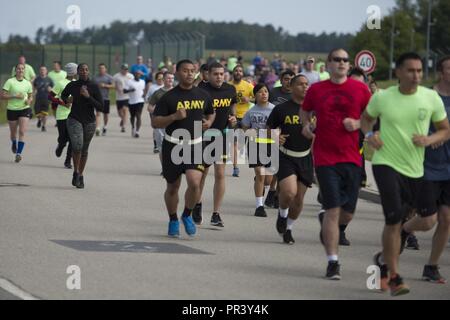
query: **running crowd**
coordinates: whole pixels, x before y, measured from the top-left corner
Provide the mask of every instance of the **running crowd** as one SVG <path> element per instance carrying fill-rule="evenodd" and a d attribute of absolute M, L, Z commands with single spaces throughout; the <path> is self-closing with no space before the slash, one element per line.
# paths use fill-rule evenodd
<path fill-rule="evenodd" d="M 221 229 L 225 225 L 221 215 L 226 186 L 225 181 L 226 163 L 233 164 L 233 176 L 239 178 L 238 157 L 247 153 L 247 162 L 254 171 L 255 217 L 268 217 L 264 207 L 278 208 L 278 216 L 275 228 L 286 244 L 295 244 L 292 229 L 302 212 L 305 194 L 314 182 L 320 186 L 318 200 L 323 207 L 318 216 L 321 228 L 319 237 L 327 257 L 326 279 L 340 280 L 339 246 L 351 245 L 344 232 L 355 215 L 360 188 L 366 185 L 364 150 L 365 143 L 375 150 L 372 162 L 373 173 L 379 190 L 385 221 L 380 252 L 375 254 L 374 262 L 381 270 L 381 290 L 390 291 L 393 296 L 407 294 L 410 290 L 399 273 L 399 258 L 408 241 L 414 240 L 411 246 L 419 249 L 413 232 L 428 231 L 436 227 L 429 259 L 423 270 L 423 279 L 435 283 L 447 283 L 439 271 L 439 261 L 448 243 L 450 231 L 450 129 L 448 118 L 450 111 L 450 56 L 443 57 L 437 65 L 439 80 L 431 89 L 421 86 L 423 74 L 422 58 L 416 53 L 403 53 L 396 62 L 396 75 L 400 83 L 383 91 L 360 69 L 351 67 L 349 54 L 343 48 L 331 51 L 319 71 L 315 71 L 315 57 L 307 57 L 302 66 L 286 63 L 277 54 L 271 64 L 258 53 L 249 67 L 243 68 L 241 53 L 218 61 L 212 53 L 205 64 L 184 59 L 173 65 L 169 57 L 153 72 L 151 62 L 147 66 L 140 55 L 135 65 L 122 64 L 120 72 L 113 76 L 109 75 L 106 64 L 99 64 L 97 74 L 91 78 L 88 64 L 67 63 L 63 68 L 59 61 L 54 62 L 54 70 L 48 73 L 46 66 L 40 66 L 38 77 L 22 55 L 2 89 L 1 98 L 7 101 L 7 117 L 10 129 L 11 147 L 16 163 L 22 160 L 26 132 L 33 102 L 38 127 L 45 133 L 50 103 L 55 116 L 59 135 L 55 155 L 60 158 L 67 145 L 64 167 L 73 169 L 72 186 L 84 189 L 84 174 L 90 143 L 94 136 L 107 136 L 110 108 L 110 90 L 115 90 L 117 111 L 120 117 L 120 131 L 125 134 L 129 118 L 132 138 L 140 138 L 143 108 L 146 104 L 153 130 L 154 152 L 159 154 L 163 176 L 167 183 L 164 198 L 169 218 L 168 236 L 180 237 L 178 206 L 182 174 L 186 177 L 187 185 L 181 222 L 186 233 L 193 237 L 197 232 L 197 225 L 203 224 L 202 195 L 209 169 L 214 166 L 213 211 L 210 224 Z M 278 156 L 278 170 L 274 175 L 271 170 L 273 152 Z M 231 140 L 225 137 L 238 131 L 245 132 L 243 144 L 235 134 Z M 174 162 L 174 153 L 182 155 L 182 162 Z M 189 134 L 181 138 L 176 134 L 181 129 Z M 210 150 L 211 159 L 203 156 Z"/>

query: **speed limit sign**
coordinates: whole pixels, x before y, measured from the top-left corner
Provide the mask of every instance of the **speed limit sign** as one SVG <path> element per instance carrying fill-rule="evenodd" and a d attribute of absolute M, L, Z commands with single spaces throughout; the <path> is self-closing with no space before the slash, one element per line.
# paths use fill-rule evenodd
<path fill-rule="evenodd" d="M 367 74 L 369 74 L 375 71 L 376 65 L 376 60 L 375 56 L 371 51 L 365 50 L 357 54 L 356 58 L 355 59 L 355 65 L 360 68 Z"/>

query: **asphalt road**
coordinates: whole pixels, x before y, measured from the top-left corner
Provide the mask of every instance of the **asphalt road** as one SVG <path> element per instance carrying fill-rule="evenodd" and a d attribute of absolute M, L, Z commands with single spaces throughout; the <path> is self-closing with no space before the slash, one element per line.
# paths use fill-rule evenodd
<path fill-rule="evenodd" d="M 167 237 L 167 216 L 163 200 L 165 181 L 161 178 L 158 158 L 152 151 L 151 131 L 148 118 L 144 114 L 144 125 L 140 139 L 133 139 L 129 133 L 120 133 L 117 116 L 112 118 L 107 137 L 95 137 L 92 143 L 85 178 L 86 189 L 78 190 L 71 186 L 72 171 L 63 168 L 63 159 L 57 159 L 54 154 L 57 132 L 52 119 L 46 133 L 39 132 L 34 121 L 30 124 L 22 163 L 16 164 L 10 149 L 8 126 L 0 126 L 0 231 L 0 277 L 13 283 L 27 293 L 39 299 L 218 299 L 282 300 L 301 299 L 391 299 L 389 295 L 367 289 L 367 269 L 372 263 L 372 256 L 379 249 L 383 220 L 380 206 L 372 201 L 360 200 L 355 218 L 348 229 L 348 237 L 353 245 L 340 251 L 342 281 L 332 282 L 325 280 L 326 258 L 318 237 L 319 229 L 317 218 L 316 187 L 308 191 L 304 211 L 293 232 L 296 242 L 293 246 L 284 245 L 275 229 L 276 210 L 269 210 L 269 218 L 254 218 L 253 172 L 242 165 L 240 178 L 231 177 L 231 167 L 227 168 L 227 188 L 222 213 L 226 228 L 218 230 L 207 223 L 200 227 L 196 239 L 189 239 L 182 230 L 182 239 L 174 240 Z M 450 285 L 436 285 L 420 281 L 423 265 L 427 262 L 432 236 L 430 232 L 418 235 L 421 247 L 421 251 L 406 251 L 401 258 L 401 272 L 413 291 L 408 295 L 397 299 L 450 299 Z M 212 207 L 213 176 L 208 179 L 204 199 L 204 220 L 208 223 Z M 450 278 L 450 256 L 448 248 L 442 258 L 441 273 Z M 0 299 L 13 298 L 12 294 L 0 289 Z M 79 278 L 80 289 L 71 290 L 67 283 L 77 284 Z"/>

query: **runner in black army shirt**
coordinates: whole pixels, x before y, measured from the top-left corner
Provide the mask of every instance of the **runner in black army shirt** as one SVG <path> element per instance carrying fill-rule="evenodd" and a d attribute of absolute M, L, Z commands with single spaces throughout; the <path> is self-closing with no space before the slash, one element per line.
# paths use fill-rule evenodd
<path fill-rule="evenodd" d="M 211 127 L 211 129 L 205 132 L 204 146 L 210 145 L 216 139 L 223 139 L 223 152 L 219 154 L 215 149 L 212 153 L 214 163 L 215 176 L 214 193 L 214 203 L 213 214 L 211 218 L 211 224 L 214 226 L 224 227 L 219 212 L 225 192 L 225 168 L 230 146 L 226 144 L 226 136 L 228 125 L 236 126 L 236 118 L 234 115 L 234 107 L 237 101 L 237 95 L 235 87 L 224 82 L 224 77 L 225 69 L 223 65 L 219 63 L 213 63 L 209 68 L 209 82 L 204 85 L 202 89 L 208 92 L 212 99 L 216 115 L 215 120 Z M 193 214 L 194 223 L 198 224 L 202 224 L 202 206 L 200 201 L 194 209 Z M 213 163 L 210 161 L 205 164 L 206 168 L 203 174 L 201 186 L 201 194 L 203 190 L 209 167 Z M 204 152 L 207 155 L 212 152 Z"/>
<path fill-rule="evenodd" d="M 291 80 L 292 95 L 292 99 L 275 107 L 272 112 L 267 121 L 267 127 L 270 129 L 281 129 L 280 140 L 279 163 L 279 170 L 277 174 L 279 186 L 280 207 L 276 226 L 277 230 L 283 237 L 284 242 L 291 245 L 295 242 L 292 236 L 292 227 L 294 222 L 299 216 L 303 207 L 303 200 L 308 187 L 311 187 L 313 180 L 313 167 L 312 156 L 310 151 L 311 145 L 311 140 L 306 139 L 302 134 L 302 126 L 299 115 L 299 109 L 305 96 L 308 86 L 308 81 L 306 77 L 302 75 L 298 75 Z"/>
<path fill-rule="evenodd" d="M 278 87 L 271 89 L 269 101 L 276 106 L 285 102 L 291 100 L 292 90 L 291 92 L 290 83 L 295 74 L 292 70 L 286 70 L 280 74 L 281 87 Z M 276 176 L 274 176 L 271 183 L 270 188 L 265 201 L 265 206 L 272 208 L 279 208 L 279 196 L 277 190 L 277 180 Z"/>
<path fill-rule="evenodd" d="M 177 76 L 180 84 L 162 97 L 155 109 L 152 124 L 154 128 L 165 128 L 166 132 L 162 150 L 163 162 L 163 175 L 167 182 L 167 188 L 165 194 L 165 200 L 170 218 L 168 235 L 174 237 L 179 237 L 179 225 L 177 212 L 178 202 L 178 193 L 181 182 L 181 175 L 185 172 L 188 186 L 185 197 L 185 208 L 182 216 L 182 220 L 187 234 L 193 237 L 197 231 L 191 215 L 194 207 L 200 196 L 200 184 L 204 167 L 202 153 L 200 163 L 195 163 L 194 156 L 196 152 L 202 152 L 202 132 L 195 132 L 194 128 L 195 122 L 203 123 L 202 130 L 208 130 L 214 121 L 214 111 L 210 97 L 204 90 L 193 87 L 195 70 L 194 65 L 190 60 L 183 60 L 178 63 L 176 68 Z M 176 151 L 173 156 L 179 156 L 174 147 L 183 144 L 183 152 L 190 148 L 191 154 L 190 161 L 175 164 L 172 158 L 172 150 Z M 177 129 L 183 129 L 189 132 L 191 140 L 182 142 L 177 138 L 172 136 Z"/>

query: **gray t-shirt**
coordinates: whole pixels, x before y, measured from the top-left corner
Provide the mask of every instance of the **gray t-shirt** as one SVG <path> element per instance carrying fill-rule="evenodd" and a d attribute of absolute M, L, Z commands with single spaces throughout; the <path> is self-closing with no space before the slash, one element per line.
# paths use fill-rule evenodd
<path fill-rule="evenodd" d="M 43 78 L 39 75 L 34 81 L 33 83 L 36 90 L 36 100 L 48 100 L 48 92 L 49 94 L 48 88 L 50 87 L 54 87 L 54 84 L 52 80 L 48 77 Z"/>
<path fill-rule="evenodd" d="M 242 125 L 253 129 L 266 129 L 266 126 L 267 120 L 275 106 L 271 103 L 269 103 L 268 106 L 264 107 L 257 105 L 248 110 L 244 117 L 242 121 Z"/>
<path fill-rule="evenodd" d="M 112 85 L 114 80 L 112 76 L 108 74 L 106 74 L 102 76 L 98 75 L 94 77 L 94 81 L 99 85 L 103 83 L 103 84 Z M 100 88 L 100 91 L 104 100 L 110 100 L 109 97 L 109 89 L 105 88 Z"/>

